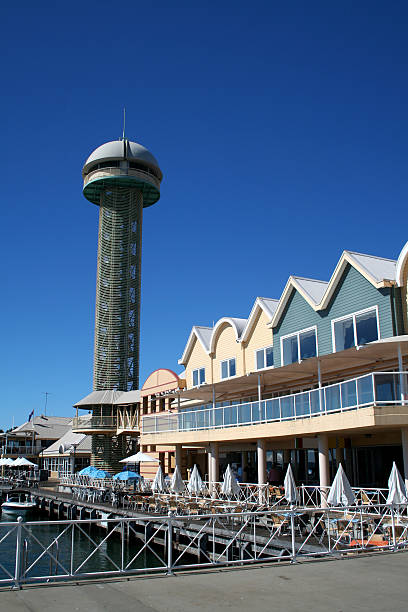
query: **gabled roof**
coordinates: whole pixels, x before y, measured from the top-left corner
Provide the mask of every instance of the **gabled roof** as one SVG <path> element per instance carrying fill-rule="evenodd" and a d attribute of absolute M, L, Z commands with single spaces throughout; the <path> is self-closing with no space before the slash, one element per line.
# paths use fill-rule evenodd
<path fill-rule="evenodd" d="M 328 284 L 327 282 L 318 280 L 292 276 L 290 276 L 280 299 L 279 304 L 269 325 L 274 328 L 278 323 L 288 302 L 293 290 L 297 290 L 315 311 L 327 288 Z"/>
<path fill-rule="evenodd" d="M 200 343 L 207 354 L 209 353 L 209 349 L 213 328 L 209 327 L 201 326 L 193 326 L 191 331 L 186 345 L 182 357 L 178 361 L 179 365 L 184 365 L 186 361 L 187 361 L 193 346 L 194 340 L 197 339 Z"/>
<path fill-rule="evenodd" d="M 8 435 L 27 436 L 34 434 L 36 439 L 58 439 L 69 429 L 72 422 L 72 417 L 47 416 L 41 415 L 42 416 L 35 417 L 12 430 Z"/>
<path fill-rule="evenodd" d="M 279 300 L 270 298 L 257 297 L 255 301 L 245 327 L 241 336 L 241 341 L 245 341 L 249 337 L 250 333 L 254 326 L 257 317 L 260 310 L 264 312 L 267 318 L 267 324 L 271 321 L 279 303 Z"/>
<path fill-rule="evenodd" d="M 70 428 L 64 435 L 42 452 L 44 456 L 64 454 L 70 455 L 74 453 L 74 444 L 75 446 L 75 453 L 91 453 L 91 436 L 74 432 Z"/>
<path fill-rule="evenodd" d="M 319 305 L 319 309 L 323 309 L 327 307 L 330 301 L 348 263 L 362 274 L 371 284 L 378 289 L 395 283 L 397 263 L 395 260 L 387 259 L 365 254 L 358 253 L 350 251 L 344 251 L 329 282 L 327 290 Z"/>
<path fill-rule="evenodd" d="M 227 317 L 222 317 L 224 318 L 219 319 L 214 327 L 212 332 L 209 353 L 213 353 L 215 349 L 215 343 L 217 335 L 219 328 L 226 324 L 230 325 L 233 329 L 235 333 L 236 341 L 240 341 L 243 332 L 247 323 L 247 319 Z"/>
<path fill-rule="evenodd" d="M 329 282 L 292 276 L 289 279 L 279 302 L 279 305 L 270 324 L 271 327 L 275 327 L 278 323 L 283 313 L 284 309 L 291 294 L 294 289 L 298 291 L 315 311 L 321 310 L 327 307 L 332 297 L 346 267 L 349 264 L 363 275 L 371 284 L 378 289 L 395 284 L 396 280 L 397 261 L 393 260 L 349 251 L 344 251 Z"/>
<path fill-rule="evenodd" d="M 123 391 L 113 390 L 102 390 L 100 391 L 94 391 L 86 396 L 75 404 L 74 403 L 74 407 L 79 406 L 104 405 L 112 405 L 123 393 Z"/>

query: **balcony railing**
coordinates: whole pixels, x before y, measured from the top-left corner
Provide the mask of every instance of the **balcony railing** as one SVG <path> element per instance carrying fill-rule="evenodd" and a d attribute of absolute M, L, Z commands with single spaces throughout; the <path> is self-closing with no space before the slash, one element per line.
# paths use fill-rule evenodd
<path fill-rule="evenodd" d="M 76 417 L 73 419 L 72 430 L 75 431 L 85 431 L 98 430 L 115 431 L 117 428 L 117 416 L 110 416 L 84 415 L 86 416 Z"/>
<path fill-rule="evenodd" d="M 100 179 L 109 178 L 113 176 L 128 176 L 145 181 L 149 182 L 155 186 L 158 190 L 160 187 L 160 182 L 156 176 L 151 172 L 148 171 L 148 169 L 144 170 L 138 169 L 127 169 L 115 167 L 109 167 L 111 168 L 96 169 L 90 172 L 84 179 L 84 187 L 93 180 Z"/>
<path fill-rule="evenodd" d="M 169 414 L 148 415 L 142 417 L 142 434 L 148 434 L 204 430 L 253 425 L 263 423 L 288 421 L 315 417 L 333 413 L 354 410 L 373 405 L 379 406 L 405 403 L 407 395 L 407 372 L 385 372 L 381 373 L 370 373 L 350 380 L 303 392 L 259 401 L 212 408 L 200 409 Z"/>
<path fill-rule="evenodd" d="M 35 445 L 20 445 L 16 446 L 12 445 L 8 445 L 5 447 L 0 444 L 1 452 L 7 455 L 36 455 L 40 453 L 44 448 L 40 443 Z"/>

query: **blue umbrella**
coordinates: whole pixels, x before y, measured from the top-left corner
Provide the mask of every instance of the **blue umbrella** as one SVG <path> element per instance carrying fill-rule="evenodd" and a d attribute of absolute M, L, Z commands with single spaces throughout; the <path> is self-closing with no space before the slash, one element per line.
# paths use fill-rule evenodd
<path fill-rule="evenodd" d="M 94 475 L 98 470 L 93 466 L 88 466 L 84 468 L 79 472 L 78 473 L 79 475 L 93 477 Z"/>
<path fill-rule="evenodd" d="M 93 477 L 91 478 L 100 479 L 110 478 L 110 474 L 109 474 L 103 470 L 99 469 L 92 474 L 91 476 Z"/>
<path fill-rule="evenodd" d="M 135 473 L 137 472 L 129 471 L 123 471 L 113 476 L 113 479 L 117 480 L 121 480 L 123 481 L 140 479 L 141 478 L 140 474 Z"/>

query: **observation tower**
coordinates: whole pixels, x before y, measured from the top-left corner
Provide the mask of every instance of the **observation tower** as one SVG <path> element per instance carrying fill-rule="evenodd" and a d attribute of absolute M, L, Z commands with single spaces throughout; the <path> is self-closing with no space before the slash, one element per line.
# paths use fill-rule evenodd
<path fill-rule="evenodd" d="M 83 195 L 91 202 L 99 206 L 99 221 L 95 322 L 93 392 L 76 404 L 77 416 L 73 421 L 73 431 L 92 435 L 92 448 L 91 465 L 110 471 L 117 471 L 121 469 L 120 459 L 124 457 L 139 427 L 137 423 L 119 425 L 118 412 L 118 399 L 125 391 L 130 404 L 138 403 L 139 371 L 141 270 L 142 228 L 143 209 L 159 201 L 162 173 L 154 156 L 143 146 L 124 138 L 101 145 L 88 157 L 83 168 Z M 88 410 L 88 415 L 78 418 L 78 408 Z"/>
<path fill-rule="evenodd" d="M 138 389 L 139 376 L 140 314 L 142 227 L 143 209 L 159 201 L 162 173 L 154 156 L 143 146 L 124 138 L 100 145 L 86 160 L 82 173 L 84 182 L 83 193 L 88 200 L 100 207 L 98 243 L 94 355 L 94 391 L 109 390 L 128 391 Z"/>

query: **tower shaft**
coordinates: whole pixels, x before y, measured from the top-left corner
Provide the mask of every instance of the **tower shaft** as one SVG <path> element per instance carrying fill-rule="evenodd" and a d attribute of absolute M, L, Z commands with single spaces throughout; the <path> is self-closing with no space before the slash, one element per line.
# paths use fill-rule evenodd
<path fill-rule="evenodd" d="M 126 391 L 137 389 L 139 381 L 140 308 L 143 195 L 141 189 L 116 185 L 104 189 L 100 196 L 100 201 L 95 326 L 94 369 L 94 390 L 116 389 Z"/>

